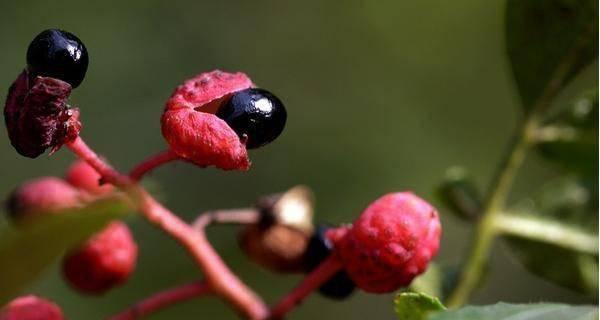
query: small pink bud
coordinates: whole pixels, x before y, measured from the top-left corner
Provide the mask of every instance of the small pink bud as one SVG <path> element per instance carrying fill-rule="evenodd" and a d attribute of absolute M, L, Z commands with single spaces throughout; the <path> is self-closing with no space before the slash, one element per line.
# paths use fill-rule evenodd
<path fill-rule="evenodd" d="M 32 295 L 19 297 L 11 301 L 0 310 L 0 320 L 63 320 L 64 318 L 62 311 L 56 304 L 48 300 Z"/>
<path fill-rule="evenodd" d="M 97 171 L 84 161 L 80 160 L 76 160 L 69 168 L 65 177 L 66 181 L 75 187 L 94 195 L 104 195 L 113 191 L 114 187 L 109 184 L 101 184 L 101 176 Z"/>
<path fill-rule="evenodd" d="M 135 269 L 137 258 L 138 248 L 129 229 L 125 223 L 118 221 L 113 221 L 104 229 L 87 241 L 84 245 L 68 254 L 63 261 L 63 275 L 70 285 L 82 293 L 91 294 L 101 294 L 114 287 L 124 283 Z"/>
<path fill-rule="evenodd" d="M 12 192 L 7 201 L 7 207 L 9 215 L 16 221 L 23 222 L 31 219 L 41 214 L 46 214 L 77 207 L 81 205 L 82 196 L 78 190 L 63 180 L 55 177 L 44 177 L 26 182 L 19 186 Z"/>

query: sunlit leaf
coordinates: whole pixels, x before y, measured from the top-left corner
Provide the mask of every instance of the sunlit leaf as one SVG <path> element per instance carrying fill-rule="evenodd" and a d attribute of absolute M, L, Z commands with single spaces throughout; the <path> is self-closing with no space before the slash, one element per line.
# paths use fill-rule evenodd
<path fill-rule="evenodd" d="M 597 307 L 591 306 L 573 306 L 562 304 L 548 304 L 544 303 L 536 304 L 516 304 L 498 303 L 498 304 L 486 306 L 469 306 L 456 310 L 449 311 L 432 315 L 427 319 L 434 320 L 516 320 L 562 320 L 566 319 L 573 320 L 598 320 L 598 311 Z"/>
<path fill-rule="evenodd" d="M 598 55 L 598 0 L 508 0 L 506 10 L 505 22 L 506 28 L 506 44 L 508 54 L 522 103 L 525 108 L 530 108 L 541 95 L 558 71 L 564 70 L 564 84 L 584 67 L 596 59 Z"/>
<path fill-rule="evenodd" d="M 62 213 L 43 216 L 37 221 L 18 227 L 6 226 L 0 230 L 0 275 L 0 304 L 20 293 L 25 288 L 29 285 L 51 264 L 67 250 L 76 246 L 115 218 L 123 217 L 131 209 L 121 198 L 108 198 L 94 202 L 84 208 L 72 209 Z"/>
<path fill-rule="evenodd" d="M 442 293 L 442 287 L 444 279 L 444 275 L 442 270 L 438 265 L 434 263 L 430 263 L 425 273 L 422 274 L 413 280 L 410 287 L 411 291 L 420 292 L 433 296 L 439 297 Z"/>
<path fill-rule="evenodd" d="M 544 278 L 562 286 L 593 295 L 597 294 L 598 288 L 598 249 L 597 245 L 598 233 L 598 191 L 595 181 L 587 183 L 580 178 L 569 176 L 554 181 L 543 187 L 539 195 L 532 199 L 525 200 L 510 212 L 523 214 L 523 217 L 540 219 L 540 221 L 549 221 L 548 226 L 542 230 L 535 230 L 544 237 L 511 236 L 507 237 L 510 247 L 522 264 L 530 271 Z"/>
<path fill-rule="evenodd" d="M 394 300 L 395 310 L 399 320 L 425 320 L 429 314 L 439 311 L 445 310 L 445 308 L 441 302 L 436 298 L 423 293 L 411 292 L 404 292 L 397 295 Z"/>

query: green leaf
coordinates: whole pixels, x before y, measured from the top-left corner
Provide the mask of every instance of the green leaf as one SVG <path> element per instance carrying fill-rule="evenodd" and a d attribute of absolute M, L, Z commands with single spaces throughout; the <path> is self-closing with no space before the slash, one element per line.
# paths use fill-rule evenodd
<path fill-rule="evenodd" d="M 560 139 L 539 144 L 540 151 L 543 156 L 559 164 L 569 170 L 586 175 L 596 175 L 598 171 L 598 130 L 586 130 L 578 129 L 573 131 L 573 137 L 569 139 Z"/>
<path fill-rule="evenodd" d="M 104 226 L 111 220 L 122 217 L 132 209 L 121 199 L 116 197 L 99 200 L 83 208 L 73 209 L 56 214 L 41 216 L 39 220 L 19 227 L 6 226 L 0 230 L 0 275 L 0 305 L 17 295 L 30 284 L 51 264 L 69 249 L 75 247 Z"/>
<path fill-rule="evenodd" d="M 498 221 L 500 230 L 510 233 L 507 238 L 510 247 L 522 264 L 531 272 L 559 285 L 592 295 L 596 295 L 598 290 L 598 191 L 595 181 L 588 182 L 574 176 L 567 176 L 552 182 L 543 187 L 539 195 L 531 199 L 527 199 L 510 211 L 514 214 L 519 214 L 521 219 L 526 222 L 514 223 L 514 227 L 502 226 L 502 218 Z"/>
<path fill-rule="evenodd" d="M 440 267 L 436 264 L 432 262 L 429 265 L 426 272 L 414 279 L 410 286 L 411 291 L 420 292 L 433 296 L 439 297 L 442 293 L 442 288 L 444 275 Z"/>
<path fill-rule="evenodd" d="M 529 109 L 542 94 L 548 85 L 553 81 L 557 71 L 562 71 L 562 86 L 585 66 L 597 59 L 598 35 L 598 0 L 508 0 L 505 18 L 507 51 L 524 108 Z"/>
<path fill-rule="evenodd" d="M 539 150 L 544 157 L 563 166 L 567 169 L 586 175 L 593 176 L 597 176 L 598 172 L 598 90 L 587 92 L 577 98 L 573 103 L 568 106 L 546 123 L 545 127 L 538 130 L 537 138 Z"/>
<path fill-rule="evenodd" d="M 446 309 L 442 303 L 436 298 L 423 293 L 411 292 L 404 292 L 397 295 L 394 300 L 396 314 L 400 320 L 425 320 L 429 314 Z"/>
<path fill-rule="evenodd" d="M 548 304 L 544 303 L 536 304 L 516 304 L 498 303 L 498 304 L 486 306 L 469 306 L 456 310 L 435 314 L 428 319 L 433 320 L 562 320 L 566 319 L 573 320 L 598 320 L 598 309 L 593 306 L 573 306 L 562 304 Z"/>

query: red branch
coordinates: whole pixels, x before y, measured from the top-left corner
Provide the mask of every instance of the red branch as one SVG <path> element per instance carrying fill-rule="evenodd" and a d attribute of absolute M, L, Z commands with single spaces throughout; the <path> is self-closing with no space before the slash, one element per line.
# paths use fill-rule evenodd
<path fill-rule="evenodd" d="M 133 181 L 139 181 L 143 176 L 156 168 L 161 165 L 177 160 L 182 159 L 169 149 L 150 157 L 139 164 L 135 168 L 130 171 L 129 176 Z"/>
<path fill-rule="evenodd" d="M 281 319 L 313 291 L 318 288 L 342 268 L 342 265 L 338 258 L 333 253 L 326 259 L 320 265 L 304 278 L 300 284 L 274 306 L 271 308 L 270 319 Z"/>
<path fill-rule="evenodd" d="M 199 281 L 169 289 L 155 294 L 143 300 L 126 310 L 110 318 L 110 320 L 135 320 L 161 310 L 171 305 L 210 293 L 210 289 L 207 284 L 202 281 Z"/>
<path fill-rule="evenodd" d="M 204 232 L 200 232 L 194 229 L 159 203 L 142 187 L 134 182 L 130 178 L 119 173 L 106 163 L 79 137 L 67 145 L 73 152 L 97 170 L 102 176 L 105 181 L 118 187 L 129 195 L 133 202 L 147 219 L 179 242 L 190 254 L 203 271 L 207 282 L 213 292 L 227 301 L 240 313 L 251 319 L 263 319 L 267 317 L 268 310 L 262 299 L 236 277 L 226 265 L 207 240 Z"/>

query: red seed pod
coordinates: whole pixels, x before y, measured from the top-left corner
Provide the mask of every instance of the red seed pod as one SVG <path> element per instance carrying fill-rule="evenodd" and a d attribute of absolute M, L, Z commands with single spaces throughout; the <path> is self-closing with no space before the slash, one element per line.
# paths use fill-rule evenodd
<path fill-rule="evenodd" d="M 162 133 L 173 151 L 181 157 L 203 167 L 214 166 L 226 170 L 248 170 L 250 163 L 244 143 L 226 122 L 214 115 L 222 103 L 232 94 L 241 90 L 253 87 L 251 80 L 244 73 L 230 73 L 217 70 L 211 72 L 203 73 L 186 81 L 176 89 L 167 102 L 161 121 Z"/>
<path fill-rule="evenodd" d="M 65 177 L 66 181 L 75 187 L 83 190 L 93 195 L 104 195 L 113 191 L 114 187 L 109 184 L 101 184 L 101 176 L 97 171 L 84 161 L 80 160 L 76 160 L 69 168 Z"/>
<path fill-rule="evenodd" d="M 46 77 L 36 77 L 33 82 L 29 83 L 27 71 L 23 71 L 15 81 L 9 90 L 4 110 L 5 121 L 11 143 L 18 153 L 26 157 L 35 158 L 44 153 L 46 149 L 51 148 L 53 152 L 59 149 L 63 144 L 73 140 L 78 136 L 81 126 L 78 109 L 69 109 L 67 101 L 72 89 L 71 85 L 66 82 L 57 79 Z"/>
<path fill-rule="evenodd" d="M 52 177 L 42 177 L 22 184 L 13 191 L 7 200 L 6 204 L 8 213 L 15 221 L 22 222 L 27 221 L 41 214 L 46 214 L 80 206 L 81 204 L 82 196 L 78 190 L 60 178 Z"/>
<path fill-rule="evenodd" d="M 75 289 L 85 294 L 101 294 L 112 288 L 125 282 L 134 270 L 136 265 L 138 248 L 129 229 L 125 223 L 115 220 L 99 233 L 94 236 L 81 247 L 68 254 L 63 261 L 63 274 L 68 283 Z"/>
<path fill-rule="evenodd" d="M 373 202 L 349 228 L 345 227 L 328 233 L 328 237 L 335 243 L 335 250 L 341 259 L 348 274 L 358 287 L 365 291 L 373 293 L 384 293 L 394 291 L 409 284 L 418 275 L 425 271 L 428 263 L 438 251 L 441 234 L 441 227 L 437 211 L 425 201 L 410 192 L 401 192 L 388 194 Z"/>
<path fill-rule="evenodd" d="M 48 300 L 32 295 L 19 297 L 11 301 L 5 306 L 4 306 L 0 312 L 0 320 L 63 320 L 64 318 L 63 314 L 59 306 Z"/>

